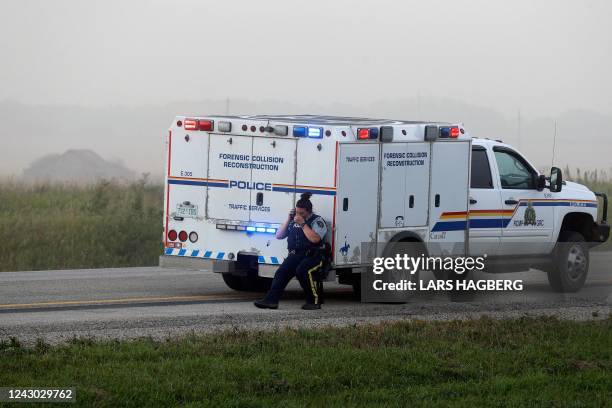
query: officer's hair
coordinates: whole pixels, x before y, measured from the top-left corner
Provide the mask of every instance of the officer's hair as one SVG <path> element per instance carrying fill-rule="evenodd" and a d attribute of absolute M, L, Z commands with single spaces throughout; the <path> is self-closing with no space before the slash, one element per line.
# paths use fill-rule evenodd
<path fill-rule="evenodd" d="M 312 212 L 312 204 L 310 200 L 311 195 L 313 194 L 309 192 L 306 192 L 301 194 L 300 199 L 297 201 L 296 206 L 297 207 L 305 209 L 309 212 Z"/>

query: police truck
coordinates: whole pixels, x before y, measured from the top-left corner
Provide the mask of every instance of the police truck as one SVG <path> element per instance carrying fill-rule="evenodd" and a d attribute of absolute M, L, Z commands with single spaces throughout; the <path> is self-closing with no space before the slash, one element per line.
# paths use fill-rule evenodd
<path fill-rule="evenodd" d="M 236 290 L 257 291 L 265 290 L 287 253 L 286 242 L 275 239 L 275 233 L 302 192 L 311 192 L 314 211 L 328 223 L 328 279 L 358 287 L 359 275 L 371 268 L 373 258 L 402 242 L 422 243 L 429 255 L 461 256 L 486 254 L 491 271 L 519 271 L 540 269 L 546 272 L 551 285 L 556 291 L 571 292 L 581 289 L 589 270 L 589 248 L 608 240 L 610 228 L 607 222 L 607 197 L 579 184 L 563 180 L 561 169 L 553 167 L 548 175 L 541 174 L 531 162 L 515 148 L 500 141 L 471 137 L 461 123 L 412 121 L 307 115 L 289 116 L 210 116 L 176 116 L 166 136 L 165 194 L 163 224 L 164 253 L 159 260 L 163 266 L 196 268 L 219 273 L 229 287 Z"/>

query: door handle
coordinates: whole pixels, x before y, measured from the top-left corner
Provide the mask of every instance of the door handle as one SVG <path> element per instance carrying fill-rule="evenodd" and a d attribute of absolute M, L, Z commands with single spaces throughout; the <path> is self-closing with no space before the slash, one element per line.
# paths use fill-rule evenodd
<path fill-rule="evenodd" d="M 507 199 L 506 201 L 505 199 L 505 204 L 508 205 L 514 205 L 518 204 L 518 201 L 514 199 Z"/>
<path fill-rule="evenodd" d="M 263 204 L 263 194 L 262 192 L 258 192 L 256 196 L 256 205 L 258 206 L 262 206 Z"/>
<path fill-rule="evenodd" d="M 477 203 L 477 200 L 470 197 L 469 202 L 472 206 L 473 205 Z"/>
<path fill-rule="evenodd" d="M 440 205 L 440 194 L 436 194 L 435 197 L 435 203 L 434 201 L 435 207 L 439 207 Z"/>
<path fill-rule="evenodd" d="M 348 198 L 343 198 L 343 211 L 348 211 Z"/>

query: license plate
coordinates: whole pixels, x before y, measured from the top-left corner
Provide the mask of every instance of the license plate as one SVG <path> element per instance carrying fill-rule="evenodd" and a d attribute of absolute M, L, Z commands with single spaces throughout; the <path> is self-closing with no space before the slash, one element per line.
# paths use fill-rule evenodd
<path fill-rule="evenodd" d="M 178 204 L 177 207 L 176 215 L 179 217 L 188 218 L 197 218 L 198 216 L 198 206 L 196 205 L 190 205 Z"/>

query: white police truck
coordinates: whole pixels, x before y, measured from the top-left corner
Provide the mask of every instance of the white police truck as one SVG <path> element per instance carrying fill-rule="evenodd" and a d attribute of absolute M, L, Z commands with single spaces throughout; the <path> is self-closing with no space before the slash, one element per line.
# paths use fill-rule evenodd
<path fill-rule="evenodd" d="M 517 149 L 498 141 L 470 137 L 462 124 L 305 115 L 295 116 L 177 116 L 170 127 L 166 141 L 166 171 L 162 265 L 195 267 L 220 272 L 228 286 L 237 290 L 265 290 L 287 253 L 286 242 L 275 239 L 275 233 L 302 192 L 311 192 L 314 211 L 328 222 L 327 242 L 330 249 L 329 279 L 356 285 L 358 274 L 367 270 L 375 256 L 396 242 L 422 242 L 431 255 L 487 255 L 491 271 L 521 271 L 536 267 L 547 272 L 551 286 L 557 291 L 577 291 L 583 286 L 589 266 L 589 248 L 608 239 L 607 198 L 575 183 L 562 181 L 561 171 L 553 166 L 549 177 L 542 175 Z"/>

